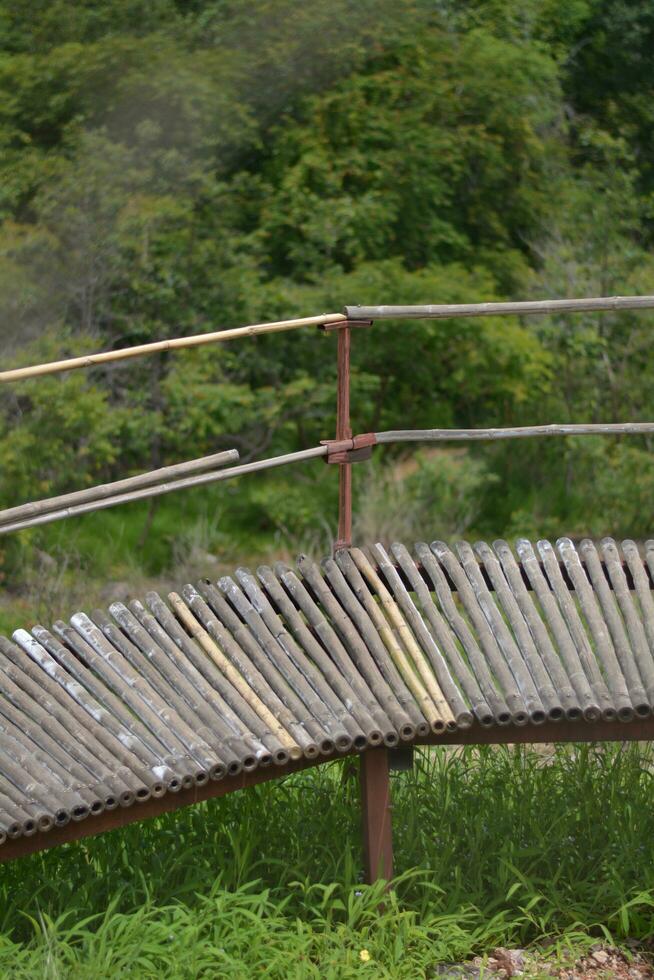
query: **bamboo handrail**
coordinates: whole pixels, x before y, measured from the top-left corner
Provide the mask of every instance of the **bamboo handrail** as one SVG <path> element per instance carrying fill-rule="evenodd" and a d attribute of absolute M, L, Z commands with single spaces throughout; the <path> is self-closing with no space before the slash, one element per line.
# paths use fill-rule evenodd
<path fill-rule="evenodd" d="M 235 448 L 222 452 L 149 471 L 132 477 L 20 505 L 0 511 L 0 526 L 35 517 L 45 513 L 84 503 L 116 496 L 121 493 L 154 485 L 195 473 L 204 472 L 231 462 L 239 461 L 239 453 Z"/>
<path fill-rule="evenodd" d="M 654 433 L 654 422 L 630 422 L 626 423 L 553 424 L 503 428 L 441 429 L 391 430 L 375 433 L 376 443 L 381 444 L 408 442 L 433 442 L 498 440 L 550 436 L 605 435 L 640 435 Z"/>
<path fill-rule="evenodd" d="M 249 463 L 234 467 L 187 477 L 158 485 L 112 496 L 105 499 L 96 500 L 37 515 L 33 517 L 0 526 L 0 535 L 84 514 L 143 499 L 159 496 L 182 489 L 206 485 L 258 471 L 278 467 L 289 463 L 298 462 L 327 455 L 328 446 L 319 446 L 313 448 Z"/>
<path fill-rule="evenodd" d="M 255 336 L 292 330 L 307 326 L 320 326 L 333 323 L 345 322 L 346 318 L 343 314 L 335 313 L 309 317 L 249 325 L 225 330 L 154 342 L 116 350 L 97 353 L 0 372 L 0 384 L 23 380 L 42 375 L 53 374 L 156 353 L 217 343 L 248 336 Z"/>
<path fill-rule="evenodd" d="M 402 306 L 364 306 L 356 305 L 343 307 L 346 318 L 353 320 L 407 319 L 444 319 L 464 317 L 510 315 L 545 315 L 555 313 L 570 313 L 654 309 L 654 296 L 611 297 L 534 301 Z"/>

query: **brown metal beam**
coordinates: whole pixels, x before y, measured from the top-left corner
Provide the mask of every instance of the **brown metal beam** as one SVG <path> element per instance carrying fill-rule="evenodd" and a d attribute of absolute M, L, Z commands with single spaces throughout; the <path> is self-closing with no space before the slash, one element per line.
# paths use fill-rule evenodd
<path fill-rule="evenodd" d="M 375 748 L 362 753 L 360 760 L 360 778 L 362 809 L 364 856 L 367 882 L 371 883 L 380 878 L 390 882 L 393 874 L 392 807 L 390 787 L 388 750 L 384 748 Z"/>

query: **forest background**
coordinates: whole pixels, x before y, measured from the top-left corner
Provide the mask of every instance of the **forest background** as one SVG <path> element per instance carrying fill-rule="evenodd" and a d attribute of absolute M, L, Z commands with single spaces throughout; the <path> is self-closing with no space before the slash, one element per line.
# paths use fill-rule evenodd
<path fill-rule="evenodd" d="M 439 303 L 654 292 L 654 5 L 643 0 L 178 0 L 0 0 L 0 349 L 3 368 L 254 322 L 340 310 L 345 303 Z M 314 445 L 335 431 L 335 336 L 306 330 L 4 386 L 0 392 L 0 504 L 8 506 L 236 446 L 244 461 Z M 354 336 L 353 417 L 356 431 L 403 427 L 500 426 L 550 422 L 652 420 L 654 416 L 653 315 L 628 313 L 564 317 L 380 323 Z M 146 578 L 182 578 L 232 564 L 329 549 L 337 515 L 333 469 L 314 463 L 67 521 L 0 539 L 0 625 L 9 630 L 20 617 L 64 614 L 78 595 L 120 598 Z M 404 453 L 380 449 L 372 463 L 355 467 L 357 540 L 499 536 L 644 536 L 651 532 L 654 472 L 651 437 L 615 439 L 563 439 Z"/>

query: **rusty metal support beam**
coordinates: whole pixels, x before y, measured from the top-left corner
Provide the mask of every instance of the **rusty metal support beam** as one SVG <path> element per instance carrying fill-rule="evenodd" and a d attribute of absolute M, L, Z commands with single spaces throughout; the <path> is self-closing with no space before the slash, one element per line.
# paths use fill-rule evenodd
<path fill-rule="evenodd" d="M 336 440 L 352 439 L 350 412 L 350 377 L 351 329 L 348 323 L 337 333 L 337 399 Z M 352 542 L 352 472 L 350 463 L 340 463 L 339 470 L 338 531 L 333 551 L 350 547 Z"/>
<path fill-rule="evenodd" d="M 393 875 L 392 806 L 389 772 L 389 763 L 388 750 L 384 748 L 369 749 L 360 756 L 360 778 L 362 809 L 364 856 L 367 883 L 371 883 L 378 879 L 391 880 Z"/>

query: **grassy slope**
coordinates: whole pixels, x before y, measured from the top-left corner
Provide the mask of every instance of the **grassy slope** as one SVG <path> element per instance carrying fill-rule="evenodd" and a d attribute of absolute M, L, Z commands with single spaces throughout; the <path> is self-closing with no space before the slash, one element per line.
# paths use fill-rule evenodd
<path fill-rule="evenodd" d="M 0 867 L 0 975 L 15 977 L 321 977 L 373 976 L 414 978 L 431 974 L 434 963 L 459 959 L 502 943 L 526 943 L 553 934 L 580 945 L 586 936 L 645 937 L 651 934 L 654 897 L 654 867 L 650 859 L 654 822 L 651 794 L 653 754 L 633 745 L 625 748 L 560 748 L 553 756 L 530 749 L 474 749 L 421 756 L 415 772 L 394 777 L 397 885 L 380 910 L 381 889 L 361 887 L 356 768 L 339 763 L 145 824 Z"/>

